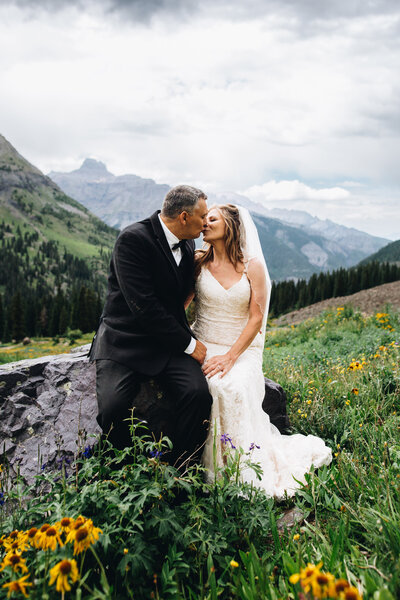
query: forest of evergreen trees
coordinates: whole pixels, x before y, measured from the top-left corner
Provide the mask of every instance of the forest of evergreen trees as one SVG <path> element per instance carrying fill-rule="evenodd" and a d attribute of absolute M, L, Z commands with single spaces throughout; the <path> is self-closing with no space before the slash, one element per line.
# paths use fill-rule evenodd
<path fill-rule="evenodd" d="M 0 296 L 0 341 L 7 342 L 13 340 L 20 341 L 26 336 L 55 336 L 64 334 L 69 329 L 79 329 L 84 333 L 96 330 L 101 312 L 106 282 L 104 273 L 107 269 L 110 256 L 110 252 L 101 252 L 100 258 L 91 265 L 83 259 L 77 258 L 65 250 L 61 251 L 56 241 L 40 241 L 37 232 L 28 232 L 22 233 L 19 227 L 12 233 L 10 227 L 2 222 L 0 226 L 0 285 L 3 292 Z"/>
<path fill-rule="evenodd" d="M 392 263 L 383 263 L 375 261 L 347 269 L 341 268 L 332 272 L 322 272 L 318 274 L 314 274 L 307 280 L 302 279 L 297 281 L 283 281 L 272 284 L 270 311 L 270 317 L 276 317 L 287 312 L 298 309 L 329 298 L 349 295 L 365 289 L 400 279 L 400 267 Z"/>
<path fill-rule="evenodd" d="M 12 232 L 10 226 L 2 222 L 0 226 L 0 310 L 0 338 L 1 342 L 19 341 L 26 337 L 63 335 L 69 330 L 79 329 L 84 333 L 93 331 L 97 328 L 106 289 L 106 274 L 110 257 L 110 251 L 100 251 L 100 258 L 90 262 L 72 255 L 65 250 L 61 251 L 56 241 L 41 241 L 37 232 L 21 231 L 19 226 Z M 392 263 L 383 263 L 375 261 L 347 269 L 341 268 L 332 272 L 323 272 L 313 275 L 307 280 L 273 282 L 272 287 L 270 313 L 271 317 L 276 317 L 291 310 L 298 309 L 328 298 L 352 294 L 358 291 L 400 279 L 400 267 Z"/>

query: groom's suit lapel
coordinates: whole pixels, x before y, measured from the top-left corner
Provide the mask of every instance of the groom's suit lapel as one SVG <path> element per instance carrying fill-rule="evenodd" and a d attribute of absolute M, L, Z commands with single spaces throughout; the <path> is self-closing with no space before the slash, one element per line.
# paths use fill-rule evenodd
<path fill-rule="evenodd" d="M 158 213 L 159 215 L 160 211 L 156 211 L 150 218 L 150 222 L 152 226 L 155 238 L 158 244 L 161 248 L 167 259 L 178 281 L 179 285 L 183 284 L 181 273 L 170 248 L 159 220 Z"/>

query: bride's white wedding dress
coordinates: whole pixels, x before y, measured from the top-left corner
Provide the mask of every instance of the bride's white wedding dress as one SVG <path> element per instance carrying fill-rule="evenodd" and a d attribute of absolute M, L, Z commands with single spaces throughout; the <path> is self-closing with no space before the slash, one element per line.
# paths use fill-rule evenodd
<path fill-rule="evenodd" d="M 211 425 L 203 455 L 203 463 L 207 467 L 210 480 L 213 479 L 213 457 L 214 427 L 216 423 L 217 461 L 221 466 L 226 447 L 220 438 L 222 434 L 229 435 L 235 447 L 248 452 L 251 444 L 260 446 L 252 451 L 252 461 L 260 464 L 263 471 L 262 481 L 258 480 L 253 470 L 248 468 L 242 474 L 242 480 L 263 488 L 268 495 L 278 497 L 294 494 L 299 485 L 294 479 L 304 481 L 304 474 L 310 471 L 311 465 L 315 467 L 330 463 L 332 458 L 331 451 L 319 437 L 296 434 L 289 436 L 281 435 L 276 427 L 271 424 L 268 415 L 261 409 L 265 392 L 262 362 L 264 335 L 259 333 L 248 348 L 241 354 L 230 371 L 221 379 L 218 373 L 208 380 L 213 403 L 210 419 Z M 227 352 L 242 332 L 248 320 L 251 288 L 245 272 L 237 283 L 226 289 L 218 282 L 207 268 L 203 267 L 196 283 L 196 320 L 193 326 L 194 333 L 207 347 L 207 359 Z"/>

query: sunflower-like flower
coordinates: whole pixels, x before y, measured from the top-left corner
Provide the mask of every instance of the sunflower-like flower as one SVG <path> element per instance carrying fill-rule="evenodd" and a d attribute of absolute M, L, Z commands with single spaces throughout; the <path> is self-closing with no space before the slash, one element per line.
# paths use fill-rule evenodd
<path fill-rule="evenodd" d="M 73 519 L 69 517 L 63 517 L 58 523 L 57 525 L 59 525 L 60 529 L 67 534 L 68 534 L 71 529 L 71 528 L 74 523 L 74 519 Z"/>
<path fill-rule="evenodd" d="M 330 595 L 333 597 L 338 597 L 342 598 L 344 593 L 350 586 L 349 582 L 347 580 L 343 579 L 338 579 L 336 580 L 330 584 Z"/>
<path fill-rule="evenodd" d="M 67 537 L 67 543 L 74 543 L 74 555 L 80 554 L 82 552 L 88 549 L 90 545 L 95 543 L 98 539 L 99 535 L 102 531 L 101 529 L 94 526 L 91 519 L 86 519 L 84 523 L 77 528 L 73 527 L 69 533 Z"/>
<path fill-rule="evenodd" d="M 79 515 L 73 522 L 70 526 L 70 530 L 76 530 L 83 526 L 88 520 L 87 518 L 81 515 Z"/>
<path fill-rule="evenodd" d="M 335 577 L 330 573 L 317 572 L 311 579 L 310 583 L 312 591 L 314 598 L 321 599 L 329 597 L 330 595 L 331 586 L 335 580 Z"/>
<path fill-rule="evenodd" d="M 311 587 L 311 581 L 316 575 L 320 573 L 320 569 L 323 563 L 321 562 L 317 565 L 313 565 L 315 564 L 310 563 L 298 573 L 291 575 L 289 579 L 290 583 L 295 584 L 300 581 L 302 586 L 306 592 L 310 591 Z"/>
<path fill-rule="evenodd" d="M 32 547 L 38 548 L 39 547 L 37 534 L 39 530 L 35 527 L 31 528 L 25 532 L 26 534 L 26 538 L 29 543 Z"/>
<path fill-rule="evenodd" d="M 36 533 L 35 538 L 35 547 L 39 548 L 43 548 L 43 544 L 45 536 L 45 534 L 48 528 L 50 528 L 50 524 L 46 523 L 44 523 Z"/>
<path fill-rule="evenodd" d="M 13 530 L 8 536 L 4 536 L 0 539 L 3 546 L 6 550 L 8 552 L 20 550 L 23 551 L 27 548 L 26 542 L 27 540 L 26 533 L 18 530 Z M 24 548 L 20 548 L 24 546 Z"/>
<path fill-rule="evenodd" d="M 21 553 L 17 552 L 8 552 L 5 556 L 0 566 L 0 571 L 3 571 L 7 566 L 11 566 L 14 572 L 18 572 L 18 570 L 27 574 L 28 570 L 26 564 L 26 559 L 22 558 Z"/>
<path fill-rule="evenodd" d="M 75 583 L 79 578 L 79 573 L 76 561 L 73 558 L 72 560 L 64 559 L 55 565 L 50 571 L 50 576 L 49 585 L 53 585 L 56 581 L 56 590 L 60 592 L 71 591 L 71 583 Z"/>
<path fill-rule="evenodd" d="M 43 533 L 40 539 L 40 547 L 45 550 L 50 549 L 55 552 L 58 543 L 61 548 L 64 545 L 61 539 L 59 530 L 54 526 L 49 526 Z"/>
<path fill-rule="evenodd" d="M 362 597 L 357 588 L 353 587 L 354 586 L 349 586 L 349 587 L 345 589 L 343 598 L 345 599 L 343 600 L 362 600 Z"/>
<path fill-rule="evenodd" d="M 3 545 L 7 553 L 11 553 L 19 551 L 21 553 L 25 551 L 29 548 L 29 545 L 27 541 L 26 536 L 22 536 L 15 538 L 13 542 L 7 539 L 4 540 Z"/>
<path fill-rule="evenodd" d="M 330 573 L 325 573 L 321 571 L 322 561 L 316 566 L 310 563 L 298 573 L 291 575 L 289 581 L 293 584 L 300 583 L 306 594 L 311 593 L 314 599 L 339 598 L 342 600 L 362 600 L 362 597 L 357 588 L 351 586 L 347 580 L 343 579 L 337 579 Z"/>
<path fill-rule="evenodd" d="M 22 593 L 25 598 L 29 598 L 27 593 L 26 588 L 33 585 L 31 582 L 27 581 L 29 574 L 24 576 L 17 580 L 11 581 L 2 585 L 3 588 L 8 588 L 7 596 L 9 599 L 13 592 Z"/>

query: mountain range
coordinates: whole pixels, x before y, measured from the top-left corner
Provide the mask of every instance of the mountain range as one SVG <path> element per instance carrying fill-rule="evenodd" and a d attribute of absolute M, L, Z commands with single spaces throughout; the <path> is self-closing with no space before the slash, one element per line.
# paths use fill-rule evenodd
<path fill-rule="evenodd" d="M 101 293 L 105 288 L 109 256 L 118 232 L 103 222 L 83 205 L 67 195 L 49 178 L 24 158 L 4 137 L 0 135 L 0 289 L 6 300 L 19 290 L 22 294 L 26 290 L 41 290 L 41 296 L 55 293 L 57 288 L 67 291 L 80 281 L 89 282 Z"/>
<path fill-rule="evenodd" d="M 314 273 L 354 265 L 387 244 L 389 240 L 379 238 L 357 230 L 340 225 L 328 220 L 321 220 L 302 211 L 294 211 L 282 209 L 268 209 L 260 204 L 253 202 L 244 196 L 229 192 L 217 195 L 209 194 L 209 204 L 228 202 L 238 203 L 248 208 L 253 215 L 258 231 L 271 276 L 275 280 L 307 278 Z M 62 172 L 50 172 L 49 176 L 65 193 L 77 200 L 111 226 L 121 229 L 133 222 L 144 218 L 161 207 L 162 201 L 170 187 L 132 174 L 116 176 L 109 172 L 104 163 L 88 158 L 83 163 L 80 168 L 68 173 Z"/>
<path fill-rule="evenodd" d="M 373 261 L 384 262 L 397 263 L 400 267 L 400 240 L 398 240 L 388 244 L 375 253 L 365 259 L 360 263 L 363 264 Z"/>

